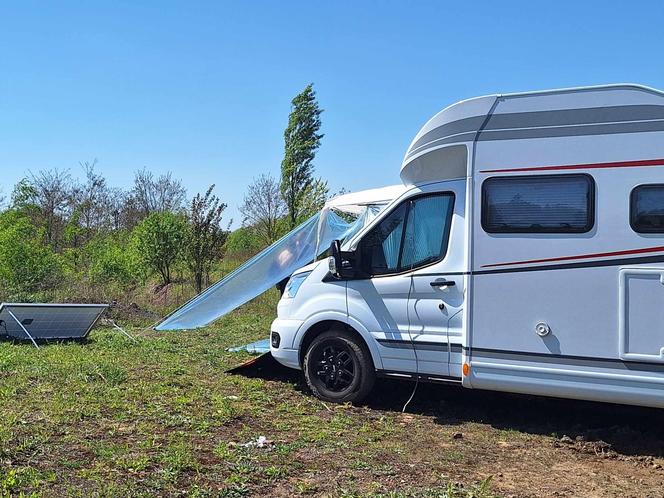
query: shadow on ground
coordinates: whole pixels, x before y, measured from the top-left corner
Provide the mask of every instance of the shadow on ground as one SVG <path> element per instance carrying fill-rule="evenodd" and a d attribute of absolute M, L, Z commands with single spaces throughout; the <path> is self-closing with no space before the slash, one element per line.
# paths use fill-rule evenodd
<path fill-rule="evenodd" d="M 67 344 L 71 343 L 78 344 L 93 344 L 95 341 L 88 336 L 84 337 L 51 339 L 35 338 L 35 341 L 39 347 L 57 344 Z M 23 339 L 4 335 L 0 335 L 0 343 L 7 343 L 9 344 L 27 347 L 34 348 L 33 343 L 27 338 Z"/>
<path fill-rule="evenodd" d="M 571 440 L 591 445 L 595 451 L 612 451 L 627 456 L 641 456 L 664 457 L 664 410 L 657 409 L 495 392 L 465 389 L 457 386 L 420 383 L 412 401 L 408 406 L 407 412 L 432 417 L 436 423 L 447 426 L 474 423 L 488 424 L 494 428 L 562 438 L 567 435 Z M 230 370 L 229 373 L 250 377 L 295 384 L 298 390 L 308 392 L 299 372 L 282 366 L 268 354 L 253 359 L 253 363 Z M 370 397 L 366 400 L 365 405 L 371 409 L 400 412 L 413 391 L 414 383 L 386 379 L 378 381 Z"/>

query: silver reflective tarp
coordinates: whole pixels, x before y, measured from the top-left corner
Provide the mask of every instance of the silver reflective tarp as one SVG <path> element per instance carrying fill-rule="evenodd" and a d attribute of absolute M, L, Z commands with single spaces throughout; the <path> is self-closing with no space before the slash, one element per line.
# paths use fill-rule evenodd
<path fill-rule="evenodd" d="M 241 346 L 228 348 L 227 351 L 236 353 L 239 352 L 246 352 L 252 354 L 262 354 L 266 353 L 270 351 L 270 339 L 263 339 L 258 341 L 257 341 Z"/>
<path fill-rule="evenodd" d="M 324 211 L 315 215 L 270 246 L 246 262 L 234 271 L 175 311 L 155 327 L 156 330 L 173 330 L 203 327 L 266 291 L 288 277 L 296 270 L 312 262 L 317 255 L 327 250 L 333 240 L 346 238 L 349 233 L 356 233 L 366 219 L 366 215 L 361 215 L 354 223 L 349 223 L 332 211 Z M 324 212 L 324 220 L 320 219 Z"/>
<path fill-rule="evenodd" d="M 328 249 L 333 239 L 348 240 L 374 219 L 377 214 L 394 199 L 406 190 L 402 185 L 392 186 L 341 195 L 327 202 L 323 210 L 310 218 L 273 244 L 243 264 L 238 268 L 172 313 L 156 326 L 155 330 L 177 330 L 203 327 L 256 297 L 290 276 L 296 270 L 310 263 Z M 349 221 L 338 215 L 336 211 L 356 217 L 355 221 Z"/>

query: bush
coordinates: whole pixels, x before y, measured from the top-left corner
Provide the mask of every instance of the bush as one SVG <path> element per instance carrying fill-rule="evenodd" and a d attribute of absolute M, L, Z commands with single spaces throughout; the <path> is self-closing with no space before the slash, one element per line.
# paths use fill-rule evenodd
<path fill-rule="evenodd" d="M 3 292 L 8 297 L 19 300 L 33 300 L 33 294 L 53 288 L 56 284 L 61 274 L 57 258 L 50 246 L 43 244 L 43 233 L 35 227 L 27 216 L 15 210 L 8 210 L 0 214 L 0 280 Z"/>
<path fill-rule="evenodd" d="M 145 275 L 140 266 L 138 257 L 125 234 L 119 234 L 99 236 L 94 238 L 86 245 L 85 250 L 89 259 L 88 275 L 91 282 L 97 284 L 102 284 L 114 282 L 124 285 L 135 284 L 144 281 Z"/>

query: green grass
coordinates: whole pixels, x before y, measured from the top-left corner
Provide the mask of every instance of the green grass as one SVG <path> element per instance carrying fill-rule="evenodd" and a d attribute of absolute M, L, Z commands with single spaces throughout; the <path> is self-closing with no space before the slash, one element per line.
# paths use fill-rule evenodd
<path fill-rule="evenodd" d="M 264 337 L 273 317 L 276 296 L 272 294 L 249 304 L 209 328 L 194 331 L 160 333 L 135 329 L 136 343 L 109 329 L 95 329 L 87 343 L 48 344 L 37 351 L 28 344 L 0 343 L 0 496 L 223 496 L 227 497 L 268 496 L 489 497 L 489 482 L 479 483 L 485 476 L 471 476 L 463 489 L 446 478 L 445 453 L 453 454 L 459 447 L 442 448 L 426 455 L 427 464 L 410 444 L 422 445 L 412 436 L 419 431 L 424 442 L 429 436 L 430 427 L 419 426 L 419 421 L 404 426 L 400 412 L 345 406 L 326 406 L 305 392 L 296 375 L 278 380 L 245 377 L 223 373 L 249 356 L 227 353 L 225 348 Z M 264 434 L 272 443 L 263 449 L 244 445 Z"/>

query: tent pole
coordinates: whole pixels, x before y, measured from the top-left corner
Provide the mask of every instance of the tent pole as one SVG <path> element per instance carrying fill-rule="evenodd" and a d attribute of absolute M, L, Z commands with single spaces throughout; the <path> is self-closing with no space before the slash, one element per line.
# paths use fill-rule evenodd
<path fill-rule="evenodd" d="M 7 311 L 9 314 L 16 322 L 21 328 L 31 341 L 36 348 L 39 349 L 39 347 L 32 336 L 27 330 L 17 317 L 13 314 L 11 310 L 7 308 Z"/>

